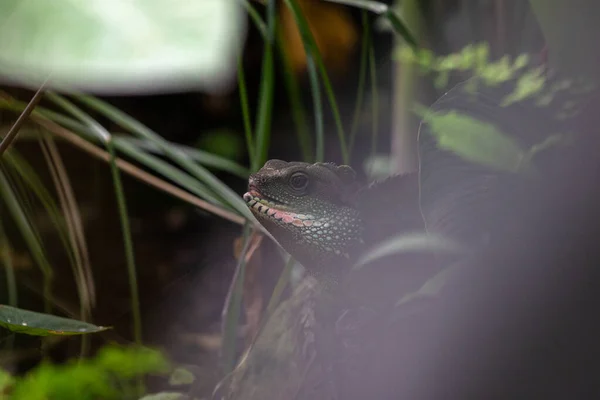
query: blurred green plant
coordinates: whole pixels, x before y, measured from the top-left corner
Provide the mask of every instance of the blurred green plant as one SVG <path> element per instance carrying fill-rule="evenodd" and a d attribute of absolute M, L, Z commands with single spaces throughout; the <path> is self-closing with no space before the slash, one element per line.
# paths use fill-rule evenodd
<path fill-rule="evenodd" d="M 160 352 L 145 347 L 125 347 L 110 345 L 101 349 L 95 357 L 77 361 L 73 360 L 61 365 L 55 365 L 44 361 L 22 377 L 11 377 L 7 372 L 0 370 L 0 399 L 3 392 L 11 400 L 94 400 L 100 398 L 106 400 L 133 400 L 137 398 L 137 379 L 152 374 L 166 375 L 170 369 L 169 363 Z"/>
<path fill-rule="evenodd" d="M 49 2 L 42 0 L 5 0 L 0 3 L 0 36 L 12 39 L 0 41 L 0 62 L 3 66 L 0 75 L 8 80 L 36 88 L 49 76 L 49 86 L 58 89 L 64 87 L 103 93 L 135 93 L 186 89 L 194 86 L 209 91 L 221 91 L 233 77 L 235 65 L 230 62 L 232 56 L 243 41 L 246 23 L 239 1 L 208 0 L 176 3 L 166 0 L 137 0 L 125 2 L 107 2 L 95 0 L 80 2 L 65 1 Z"/>

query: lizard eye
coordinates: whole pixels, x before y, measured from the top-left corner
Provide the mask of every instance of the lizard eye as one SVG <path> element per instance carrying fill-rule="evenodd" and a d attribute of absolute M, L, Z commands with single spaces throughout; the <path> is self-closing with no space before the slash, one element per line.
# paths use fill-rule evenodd
<path fill-rule="evenodd" d="M 301 172 L 297 172 L 293 174 L 292 174 L 290 178 L 289 182 L 292 188 L 299 191 L 306 189 L 308 185 L 309 181 L 308 177 L 305 173 Z"/>

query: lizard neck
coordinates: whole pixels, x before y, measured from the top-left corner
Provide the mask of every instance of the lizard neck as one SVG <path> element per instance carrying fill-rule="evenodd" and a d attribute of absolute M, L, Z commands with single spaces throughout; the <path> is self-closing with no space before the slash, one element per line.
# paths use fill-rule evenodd
<path fill-rule="evenodd" d="M 326 213 L 315 217 L 310 223 L 304 223 L 296 229 L 282 229 L 279 223 L 266 219 L 261 221 L 285 250 L 307 268 L 308 272 L 320 281 L 325 280 L 330 281 L 339 279 L 350 267 L 362 248 L 363 223 L 357 210 L 344 206 L 329 208 Z"/>

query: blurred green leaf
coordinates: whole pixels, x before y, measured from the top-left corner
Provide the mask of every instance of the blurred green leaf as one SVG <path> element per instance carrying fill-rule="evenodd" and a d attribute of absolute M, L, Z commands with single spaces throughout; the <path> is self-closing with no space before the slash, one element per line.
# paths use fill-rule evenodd
<path fill-rule="evenodd" d="M 0 369 L 0 399 L 2 398 L 2 394 L 7 388 L 13 384 L 14 380 L 14 379 L 9 373 L 2 369 Z"/>
<path fill-rule="evenodd" d="M 524 152 L 516 142 L 494 125 L 456 111 L 440 112 L 435 113 L 427 111 L 423 112 L 417 111 L 423 118 L 423 122 L 429 125 L 431 134 L 435 136 L 440 148 L 451 151 L 467 160 L 501 170 L 513 172 L 523 166 Z"/>
<path fill-rule="evenodd" d="M 415 233 L 417 234 L 404 234 L 390 238 L 372 248 L 355 263 L 353 269 L 358 269 L 378 259 L 399 253 L 416 252 L 428 252 L 437 253 L 441 252 L 448 253 L 459 253 L 465 250 L 461 246 L 447 238 L 430 234 Z"/>
<path fill-rule="evenodd" d="M 168 371 L 168 363 L 159 352 L 144 347 L 130 347 L 106 346 L 100 350 L 96 358 L 79 360 L 70 360 L 59 365 L 55 365 L 45 361 L 31 370 L 23 378 L 17 378 L 10 399 L 15 400 L 99 400 L 120 400 L 134 398 L 133 392 L 136 387 L 133 378 L 139 378 L 147 374 L 162 374 Z"/>
<path fill-rule="evenodd" d="M 95 365 L 124 378 L 132 378 L 148 372 L 167 372 L 168 368 L 168 364 L 161 353 L 152 349 L 140 346 L 122 348 L 114 346 L 109 346 L 101 349 L 98 354 L 95 361 Z"/>
<path fill-rule="evenodd" d="M 182 367 L 179 367 L 174 370 L 169 379 L 169 385 L 173 386 L 184 385 L 188 385 L 193 383 L 196 379 L 193 373 L 187 369 Z"/>
<path fill-rule="evenodd" d="M 227 80 L 233 82 L 235 68 L 234 57 L 245 30 L 245 14 L 239 1 L 209 0 L 189 1 L 150 0 L 110 1 L 96 0 L 74 1 L 19 0 L 2 0 L 0 4 L 0 37 L 11 39 L 0 41 L 1 75 L 11 80 L 17 80 L 31 87 L 37 87 L 51 73 L 50 86 L 57 85 L 104 93 L 129 92 L 140 92 L 189 88 L 194 85 L 209 91 L 219 90 Z"/>
<path fill-rule="evenodd" d="M 103 327 L 76 320 L 59 317 L 52 315 L 34 312 L 5 305 L 0 305 L 0 326 L 15 332 L 38 336 L 56 336 L 77 335 L 100 332 L 109 329 L 108 327 Z"/>

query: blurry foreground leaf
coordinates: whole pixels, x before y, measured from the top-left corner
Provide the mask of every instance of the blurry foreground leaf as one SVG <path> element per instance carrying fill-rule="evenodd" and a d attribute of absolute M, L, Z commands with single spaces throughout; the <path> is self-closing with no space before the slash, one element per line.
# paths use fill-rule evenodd
<path fill-rule="evenodd" d="M 447 267 L 426 281 L 420 289 L 415 292 L 409 293 L 403 296 L 395 305 L 397 307 L 401 306 L 415 300 L 430 298 L 435 298 L 440 292 L 443 287 L 446 283 L 450 275 L 458 270 L 462 264 L 458 264 Z"/>
<path fill-rule="evenodd" d="M 245 18 L 239 0 L 203 0 L 199 1 L 179 0 L 131 0 L 127 1 L 103 0 L 69 1 L 27 0 L 1 0 L 0 6 L 0 49 L 0 77 L 36 88 L 52 72 L 50 86 L 61 85 L 99 93 L 146 92 L 168 89 L 181 89 L 196 85 L 208 91 L 218 91 L 228 80 L 233 85 L 235 74 L 235 55 L 245 28 Z"/>
<path fill-rule="evenodd" d="M 428 252 L 437 253 L 441 252 L 450 253 L 459 253 L 463 251 L 462 247 L 449 239 L 431 234 L 404 234 L 390 238 L 371 249 L 354 264 L 354 269 L 358 269 L 375 260 L 398 253 L 417 252 Z"/>
<path fill-rule="evenodd" d="M 59 336 L 68 335 L 78 335 L 98 332 L 110 329 L 107 327 L 103 327 L 76 320 L 25 310 L 4 305 L 0 305 L 0 326 L 15 332 L 38 336 L 48 336 L 55 335 Z"/>

